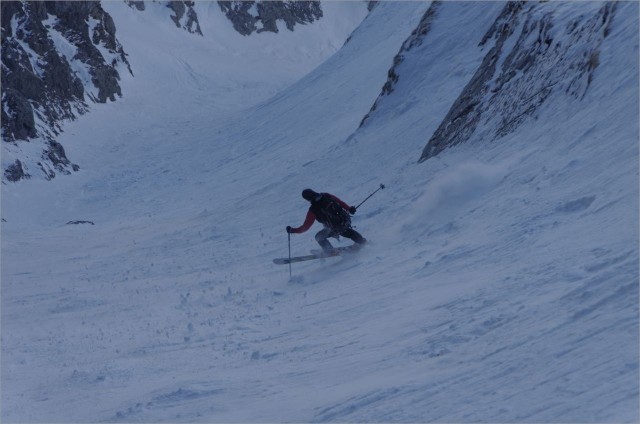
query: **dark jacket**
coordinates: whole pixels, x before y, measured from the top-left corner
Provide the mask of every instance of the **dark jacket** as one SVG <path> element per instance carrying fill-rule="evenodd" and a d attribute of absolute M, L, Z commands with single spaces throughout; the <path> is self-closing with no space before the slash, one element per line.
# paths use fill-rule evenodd
<path fill-rule="evenodd" d="M 320 193 L 320 198 L 312 201 L 303 224 L 299 227 L 291 229 L 290 233 L 302 233 L 308 230 L 316 220 L 326 226 L 331 226 L 326 211 L 322 209 L 325 202 L 321 197 L 327 196 L 337 202 L 344 210 L 348 212 L 350 208 L 348 204 L 337 197 L 329 193 Z M 351 226 L 349 220 L 347 227 Z M 346 216 L 349 216 L 347 212 Z"/>

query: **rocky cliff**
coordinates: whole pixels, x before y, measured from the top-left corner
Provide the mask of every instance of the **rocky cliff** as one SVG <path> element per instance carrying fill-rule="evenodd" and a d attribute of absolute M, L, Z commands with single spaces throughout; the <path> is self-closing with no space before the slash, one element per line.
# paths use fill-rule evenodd
<path fill-rule="evenodd" d="M 309 24 L 321 18 L 323 14 L 319 1 L 263 1 L 259 2 L 253 1 L 218 1 L 220 7 L 227 17 L 233 24 L 234 28 L 240 33 L 244 35 L 249 35 L 255 32 L 259 33 L 265 31 L 277 33 L 279 31 L 276 22 L 279 20 L 283 20 L 288 30 L 293 31 L 296 24 Z"/>
<path fill-rule="evenodd" d="M 481 59 L 464 88 L 448 106 L 448 111 L 428 140 L 418 161 L 424 161 L 438 154 L 448 147 L 471 140 L 492 141 L 512 132 L 528 120 L 536 119 L 540 110 L 552 96 L 565 96 L 579 103 L 589 89 L 600 61 L 600 48 L 609 31 L 618 7 L 616 2 L 591 2 L 587 4 L 547 2 L 514 1 L 505 3 L 501 10 L 497 9 L 484 34 L 475 41 Z M 446 25 L 445 8 L 450 13 L 455 6 L 449 2 L 434 1 L 399 50 L 388 72 L 387 79 L 373 105 L 360 124 L 362 128 L 376 118 L 379 109 L 384 105 L 393 105 L 397 108 L 390 113 L 398 113 L 416 103 L 415 94 L 434 63 L 425 61 L 424 56 L 438 61 L 444 59 L 431 56 L 432 28 L 436 25 Z M 426 95 L 437 95 L 432 91 Z M 484 128 L 481 134 L 477 128 Z M 398 92 L 399 83 L 403 88 Z"/>
<path fill-rule="evenodd" d="M 116 29 L 112 19 L 102 8 L 99 2 L 79 2 L 69 1 L 29 2 L 7 1 L 1 3 L 2 32 L 2 138 L 4 143 L 16 144 L 28 140 L 42 145 L 41 154 L 35 160 L 39 169 L 47 179 L 53 178 L 58 172 L 67 174 L 79 168 L 67 159 L 63 147 L 54 140 L 61 130 L 60 125 L 64 120 L 70 120 L 87 111 L 89 102 L 100 102 L 113 101 L 122 94 L 119 82 L 121 70 L 131 71 L 123 48 L 115 37 Z M 5 180 L 12 181 L 30 177 L 29 173 L 20 159 L 15 159 L 4 171 Z"/>
<path fill-rule="evenodd" d="M 534 119 L 541 106 L 553 95 L 570 96 L 579 100 L 585 95 L 594 76 L 594 70 L 598 67 L 600 46 L 607 35 L 617 7 L 616 2 L 604 2 L 597 8 L 574 4 L 572 8 L 582 8 L 580 13 L 572 13 L 569 19 L 563 16 L 555 5 L 549 3 L 509 2 L 505 6 L 501 14 L 480 42 L 488 51 L 481 65 L 452 106 L 443 121 L 429 140 L 422 153 L 420 161 L 426 160 L 450 146 L 467 141 L 474 137 L 483 140 L 493 140 L 512 132 L 528 119 Z M 475 134 L 481 123 L 484 128 L 493 128 L 489 133 Z"/>

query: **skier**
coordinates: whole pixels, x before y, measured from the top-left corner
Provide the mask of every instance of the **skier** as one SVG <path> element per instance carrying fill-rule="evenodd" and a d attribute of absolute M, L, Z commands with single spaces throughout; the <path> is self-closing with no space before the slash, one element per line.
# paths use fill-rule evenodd
<path fill-rule="evenodd" d="M 302 197 L 311 203 L 304 222 L 300 227 L 294 228 L 287 226 L 285 230 L 289 233 L 302 233 L 307 231 L 316 220 L 324 225 L 324 228 L 315 235 L 315 239 L 320 245 L 325 253 L 330 254 L 335 252 L 333 247 L 327 239 L 333 237 L 343 236 L 352 240 L 358 245 L 362 245 L 366 243 L 366 239 L 351 227 L 351 219 L 349 214 L 353 215 L 356 211 L 355 207 L 349 205 L 337 197 L 329 193 L 318 193 L 310 189 L 306 189 L 302 191 Z"/>

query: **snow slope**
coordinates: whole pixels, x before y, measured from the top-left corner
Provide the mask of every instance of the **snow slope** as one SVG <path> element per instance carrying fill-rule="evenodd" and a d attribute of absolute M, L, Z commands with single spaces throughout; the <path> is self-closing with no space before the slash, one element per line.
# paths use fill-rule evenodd
<path fill-rule="evenodd" d="M 492 143 L 464 143 L 418 165 L 419 153 L 485 55 L 477 44 L 500 11 L 501 3 L 444 3 L 426 42 L 434 44 L 415 63 L 415 75 L 401 80 L 395 93 L 360 130 L 358 125 L 378 96 L 394 56 L 429 6 L 428 2 L 380 2 L 341 49 L 296 83 L 275 61 L 263 74 L 250 67 L 216 68 L 199 53 L 206 46 L 171 38 L 175 45 L 141 56 L 148 44 L 137 38 L 144 17 L 109 4 L 124 45 L 129 47 L 135 78 L 126 82 L 124 101 L 105 105 L 64 129 L 67 154 L 88 165 L 75 177 L 48 182 L 29 181 L 2 187 L 2 331 L 2 421 L 241 422 L 381 421 L 444 422 L 634 422 L 638 412 L 638 4 L 622 3 L 605 41 L 592 85 L 583 100 L 557 97 L 517 131 Z M 306 187 L 332 192 L 354 205 L 381 183 L 388 185 L 359 209 L 353 223 L 372 243 L 357 255 L 295 265 L 290 281 L 287 267 L 272 265 L 271 258 L 287 255 L 286 225 L 300 225 L 307 207 L 299 192 Z M 292 254 L 303 254 L 316 247 L 313 236 L 313 231 L 292 237 Z M 220 50 L 250 40 L 236 39 L 219 43 Z M 64 225 L 71 220 L 90 220 L 96 224 Z M 568 16 L 575 10 L 567 2 L 561 11 Z M 285 55 L 290 64 L 298 55 Z"/>

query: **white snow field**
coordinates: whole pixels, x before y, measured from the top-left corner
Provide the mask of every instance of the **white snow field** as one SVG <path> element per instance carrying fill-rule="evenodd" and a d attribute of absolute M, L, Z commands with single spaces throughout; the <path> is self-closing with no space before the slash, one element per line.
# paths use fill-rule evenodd
<path fill-rule="evenodd" d="M 160 8 L 137 13 L 122 2 L 105 2 L 136 77 L 123 76 L 123 99 L 99 107 L 66 127 L 60 141 L 80 172 L 48 182 L 33 179 L 2 187 L 2 422 L 638 422 L 638 256 L 638 3 L 622 2 L 601 48 L 600 61 L 584 100 L 558 94 L 515 132 L 494 141 L 474 139 L 417 164 L 423 148 L 487 52 L 477 45 L 505 4 L 445 2 L 428 36 L 419 67 L 399 80 L 396 90 L 361 129 L 357 128 L 380 92 L 395 55 L 429 6 L 429 2 L 381 2 L 368 16 L 365 3 L 327 3 L 325 21 L 290 31 L 242 38 L 212 3 L 196 3 L 204 38 L 177 29 Z M 309 205 L 299 195 L 305 187 L 331 192 L 355 206 L 382 183 L 387 186 L 359 208 L 353 224 L 371 243 L 355 255 L 294 264 L 290 280 L 288 266 L 274 265 L 271 259 L 289 255 L 285 225 L 300 226 Z M 298 256 L 318 247 L 311 231 L 291 238 L 292 253 Z M 580 5 L 567 3 L 563 12 L 570 18 Z M 66 225 L 70 221 L 90 221 L 95 224 Z"/>

